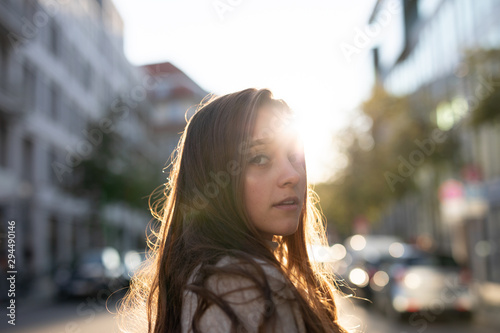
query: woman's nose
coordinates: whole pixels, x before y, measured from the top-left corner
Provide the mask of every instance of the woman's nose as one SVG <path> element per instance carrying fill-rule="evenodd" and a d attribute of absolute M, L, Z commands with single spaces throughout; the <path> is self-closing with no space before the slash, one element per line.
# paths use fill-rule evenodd
<path fill-rule="evenodd" d="M 292 163 L 287 159 L 280 164 L 279 177 L 279 185 L 282 186 L 295 186 L 300 180 L 301 175 L 293 163 Z"/>

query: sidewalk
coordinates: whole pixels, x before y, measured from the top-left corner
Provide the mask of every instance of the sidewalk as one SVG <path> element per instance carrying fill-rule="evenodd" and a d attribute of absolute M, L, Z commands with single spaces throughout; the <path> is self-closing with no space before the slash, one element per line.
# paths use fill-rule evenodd
<path fill-rule="evenodd" d="M 22 297 L 15 297 L 15 326 L 8 323 L 11 319 L 7 315 L 10 311 L 7 309 L 8 303 L 2 303 L 2 319 L 0 322 L 0 331 L 3 332 L 13 329 L 19 326 L 24 326 L 25 323 L 33 320 L 33 314 L 38 313 L 44 309 L 50 308 L 54 306 L 57 302 L 56 298 L 45 295 L 30 295 Z"/>
<path fill-rule="evenodd" d="M 106 305 L 102 304 L 93 303 L 92 298 L 72 299 L 62 300 L 55 298 L 47 299 L 37 298 L 39 299 L 19 300 L 25 303 L 16 308 L 16 326 L 8 324 L 6 315 L 0 322 L 0 332 L 23 333 L 52 333 L 56 332 L 105 333 L 111 333 L 118 332 L 117 324 L 114 318 L 115 314 L 109 312 L 106 306 L 112 311 L 115 311 L 116 300 Z"/>
<path fill-rule="evenodd" d="M 474 318 L 474 320 L 486 326 L 498 329 L 500 332 L 500 284 L 496 283 L 486 282 L 477 283 L 474 287 L 477 298 L 477 309 Z"/>

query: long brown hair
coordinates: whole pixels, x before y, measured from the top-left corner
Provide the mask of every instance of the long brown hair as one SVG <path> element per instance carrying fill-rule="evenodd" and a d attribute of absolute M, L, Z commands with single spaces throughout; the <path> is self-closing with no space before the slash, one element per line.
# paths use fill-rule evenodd
<path fill-rule="evenodd" d="M 194 316 L 192 328 L 197 331 L 197 321 L 209 304 L 218 304 L 233 322 L 234 331 L 239 321 L 226 303 L 219 297 L 202 287 L 208 277 L 222 271 L 215 264 L 223 257 L 230 256 L 248 263 L 263 275 L 262 269 L 255 260 L 263 261 L 279 269 L 289 282 L 300 308 L 307 332 L 345 332 L 338 324 L 334 299 L 335 287 L 331 275 L 326 268 L 309 260 L 307 244 L 326 244 L 324 226 L 318 210 L 314 193 L 309 187 L 300 217 L 298 229 L 294 234 L 287 236 L 274 236 L 279 246 L 273 253 L 249 220 L 242 197 L 243 189 L 242 177 L 247 163 L 245 144 L 251 137 L 257 112 L 262 106 L 272 106 L 279 114 L 292 115 L 285 102 L 274 98 L 268 89 L 247 89 L 242 91 L 216 98 L 201 106 L 188 122 L 175 153 L 166 187 L 160 191 L 159 200 L 154 201 L 155 195 L 151 197 L 151 209 L 155 217 L 160 223 L 159 228 L 151 234 L 149 258 L 139 273 L 134 276 L 131 287 L 121 306 L 122 328 L 129 333 L 139 326 L 147 327 L 147 333 L 180 332 L 183 292 L 189 290 L 197 294 L 200 300 Z M 262 284 L 248 271 L 235 266 L 232 272 L 225 267 L 224 274 L 245 275 L 256 282 L 266 300 L 271 302 L 269 288 L 266 283 Z M 196 268 L 198 278 L 192 283 L 186 283 Z"/>

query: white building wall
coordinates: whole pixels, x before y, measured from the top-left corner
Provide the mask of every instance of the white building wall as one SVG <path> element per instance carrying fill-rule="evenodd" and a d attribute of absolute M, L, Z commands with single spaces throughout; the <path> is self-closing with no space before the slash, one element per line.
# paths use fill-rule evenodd
<path fill-rule="evenodd" d="M 131 93 L 134 86 L 140 86 L 142 73 L 128 63 L 123 53 L 122 21 L 110 0 L 103 0 L 102 19 L 99 4 L 94 0 L 76 1 L 31 1 L 37 6 L 28 6 L 29 1 L 5 1 L 0 6 L 0 10 L 9 14 L 13 22 L 25 22 L 24 26 L 11 32 L 20 38 L 20 42 L 12 43 L 12 39 L 1 45 L 5 52 L 0 55 L 0 78 L 0 116 L 7 125 L 5 136 L 6 162 L 4 166 L 0 165 L 0 206 L 9 220 L 15 219 L 18 227 L 17 242 L 19 256 L 17 261 L 25 273 L 20 278 L 28 285 L 34 280 L 33 291 L 41 293 L 49 287 L 55 264 L 69 263 L 75 255 L 94 244 L 88 225 L 90 201 L 67 192 L 65 183 L 72 177 L 73 166 L 67 163 L 67 155 L 80 156 L 87 154 L 88 140 L 82 132 L 86 128 L 88 121 L 101 119 L 112 102 L 118 95 Z M 126 207 L 122 214 L 135 217 L 124 226 L 123 243 L 131 247 L 132 239 L 143 235 L 149 218 L 146 213 L 132 215 L 133 209 Z M 123 126 L 133 133 L 131 137 L 135 146 L 148 146 L 147 125 L 131 112 Z M 65 164 L 68 168 L 62 179 L 54 173 L 55 161 Z M 154 160 L 154 151 L 145 149 L 146 153 L 145 159 Z M 26 141 L 31 142 L 31 153 L 25 153 Z M 56 223 L 56 231 L 52 237 L 51 223 Z M 55 236 L 55 247 L 51 245 L 50 238 Z M 0 14 L 0 25 L 5 24 Z"/>

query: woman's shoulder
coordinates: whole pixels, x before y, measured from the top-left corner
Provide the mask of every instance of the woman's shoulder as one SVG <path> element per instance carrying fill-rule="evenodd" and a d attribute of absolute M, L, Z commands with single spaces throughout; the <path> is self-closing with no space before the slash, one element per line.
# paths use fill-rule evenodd
<path fill-rule="evenodd" d="M 261 327 L 268 316 L 275 316 L 275 324 L 287 329 L 283 331 L 274 329 L 271 331 L 284 332 L 302 332 L 303 324 L 291 287 L 281 270 L 271 263 L 261 259 L 253 258 L 239 258 L 231 256 L 224 256 L 215 264 L 215 268 L 210 270 L 211 274 L 205 280 L 203 287 L 221 301 L 213 303 L 207 310 L 201 321 L 202 327 L 218 327 L 217 332 L 222 332 L 231 326 L 226 313 L 221 307 L 214 305 L 223 303 L 229 306 L 230 310 L 249 332 L 257 332 L 256 328 Z M 183 322 L 185 328 L 191 321 L 197 303 L 197 295 L 187 291 L 184 301 Z"/>
<path fill-rule="evenodd" d="M 251 257 L 241 258 L 227 255 L 223 257 L 217 262 L 216 267 L 225 268 L 229 269 L 233 267 L 238 267 L 240 271 L 255 274 L 262 270 L 262 272 L 266 274 L 267 277 L 271 277 L 285 282 L 285 278 L 281 270 L 276 266 L 270 262 L 263 259 Z"/>
<path fill-rule="evenodd" d="M 217 293 L 237 289 L 255 287 L 259 287 L 265 289 L 269 287 L 270 291 L 291 297 L 290 292 L 291 285 L 286 278 L 280 269 L 273 264 L 262 259 L 256 258 L 246 258 L 244 259 L 231 256 L 225 256 L 219 260 L 215 266 L 214 274 L 207 278 L 206 283 L 206 288 L 213 289 Z"/>

